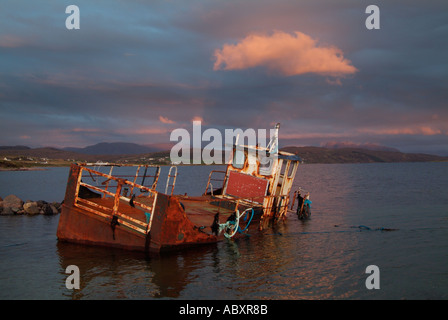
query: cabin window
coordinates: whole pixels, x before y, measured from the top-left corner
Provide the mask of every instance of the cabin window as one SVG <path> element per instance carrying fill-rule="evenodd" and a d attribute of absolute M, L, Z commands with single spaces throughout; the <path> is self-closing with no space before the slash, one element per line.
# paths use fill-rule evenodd
<path fill-rule="evenodd" d="M 234 151 L 234 155 L 233 159 L 232 166 L 239 169 L 242 169 L 244 165 L 245 161 L 245 155 L 244 150 L 236 148 Z"/>
<path fill-rule="evenodd" d="M 281 159 L 279 163 L 280 167 L 280 176 L 282 176 L 283 177 L 285 173 L 286 167 L 286 162 L 282 160 Z"/>
<path fill-rule="evenodd" d="M 291 162 L 289 163 L 288 178 L 293 178 L 294 170 L 296 167 L 297 163 Z"/>
<path fill-rule="evenodd" d="M 274 163 L 273 158 L 265 157 L 260 157 L 259 160 L 260 163 L 259 168 L 259 174 L 263 175 L 268 176 L 272 174 L 272 170 L 273 164 Z"/>

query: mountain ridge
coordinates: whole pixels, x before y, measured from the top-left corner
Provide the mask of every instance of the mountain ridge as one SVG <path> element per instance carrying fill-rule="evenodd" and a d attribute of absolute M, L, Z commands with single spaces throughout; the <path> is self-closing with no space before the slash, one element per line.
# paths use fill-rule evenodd
<path fill-rule="evenodd" d="M 105 154 L 110 155 L 133 154 L 141 154 L 162 151 L 160 148 L 153 146 L 140 145 L 140 144 L 124 142 L 103 142 L 88 146 L 82 148 L 70 147 L 60 148 L 65 151 L 75 152 L 84 154 L 95 155 L 103 155 Z"/>
<path fill-rule="evenodd" d="M 280 149 L 284 151 L 299 155 L 303 159 L 305 163 L 364 163 L 387 162 L 418 162 L 441 161 L 448 161 L 448 157 L 419 153 L 405 153 L 398 151 L 375 150 L 359 148 L 334 148 L 314 147 L 310 146 L 306 147 L 302 147 L 288 146 Z"/>
<path fill-rule="evenodd" d="M 23 146 L 0 146 L 0 158 L 4 166 L 6 161 L 21 161 L 26 160 L 35 162 L 38 158 L 42 164 L 42 160 L 61 160 L 60 162 L 67 165 L 71 162 L 92 162 L 101 161 L 122 163 L 170 164 L 170 149 L 158 150 L 149 146 L 145 146 L 129 143 L 107 143 L 90 146 L 91 147 L 97 146 L 97 149 L 91 148 L 84 153 L 73 151 L 78 149 L 68 148 L 63 148 L 59 149 L 54 147 L 34 148 Z M 440 161 L 448 161 L 448 157 L 419 153 L 405 153 L 398 151 L 374 150 L 363 148 L 332 148 L 309 146 L 302 147 L 292 146 L 287 146 L 280 149 L 281 150 L 295 154 L 301 157 L 305 163 L 362 163 L 385 162 L 417 162 Z M 110 150 L 112 146 L 119 147 L 124 147 L 116 150 Z M 136 153 L 140 150 L 148 152 Z"/>

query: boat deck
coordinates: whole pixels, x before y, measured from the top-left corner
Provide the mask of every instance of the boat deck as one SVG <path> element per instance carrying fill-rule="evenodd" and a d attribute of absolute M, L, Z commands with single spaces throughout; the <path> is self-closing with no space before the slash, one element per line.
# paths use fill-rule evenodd
<path fill-rule="evenodd" d="M 216 213 L 219 213 L 220 221 L 222 222 L 227 220 L 227 219 L 234 211 L 229 209 L 218 206 L 212 203 L 213 200 L 209 197 L 205 196 L 203 197 L 198 197 L 180 198 L 179 201 L 184 207 L 185 212 L 189 220 L 195 225 L 199 227 L 203 227 L 202 231 L 212 235 L 211 225 L 212 226 Z"/>

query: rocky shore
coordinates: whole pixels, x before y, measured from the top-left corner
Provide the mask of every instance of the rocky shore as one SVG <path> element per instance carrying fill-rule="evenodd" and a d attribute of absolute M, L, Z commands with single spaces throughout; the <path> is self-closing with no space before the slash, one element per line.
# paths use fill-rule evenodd
<path fill-rule="evenodd" d="M 60 213 L 61 207 L 61 203 L 57 202 L 53 202 L 49 203 L 45 201 L 41 200 L 35 201 L 28 200 L 24 201 L 15 195 L 8 195 L 3 200 L 0 196 L 0 215 L 37 215 L 41 214 L 46 215 L 55 215 Z"/>

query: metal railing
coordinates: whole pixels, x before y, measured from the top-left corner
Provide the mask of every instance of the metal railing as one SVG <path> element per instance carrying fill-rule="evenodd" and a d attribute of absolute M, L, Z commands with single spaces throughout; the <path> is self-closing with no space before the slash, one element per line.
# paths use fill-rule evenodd
<path fill-rule="evenodd" d="M 204 195 L 206 195 L 209 188 L 210 186 L 210 191 L 213 196 L 213 184 L 210 182 L 213 181 L 217 181 L 221 182 L 221 187 L 225 186 L 224 185 L 224 182 L 226 178 L 225 173 L 226 175 L 226 171 L 218 170 L 212 170 L 209 175 L 209 176 L 205 190 Z M 220 179 L 218 178 L 212 178 L 212 177 L 214 173 L 220 173 L 224 174 L 224 177 Z"/>
<path fill-rule="evenodd" d="M 128 180 L 121 177 L 111 175 L 113 167 L 111 167 L 109 175 L 89 168 L 81 165 L 76 190 L 74 206 L 107 219 L 115 217 L 119 223 L 141 234 L 145 235 L 149 232 L 151 228 L 154 210 L 157 199 L 157 191 L 155 191 L 155 186 L 157 182 L 158 172 L 152 188 L 147 187 L 136 183 L 139 171 L 142 166 L 138 166 L 133 181 Z M 112 206 L 106 206 L 91 200 L 94 199 L 84 198 L 79 196 L 80 187 L 84 187 L 101 194 L 101 198 L 109 198 L 113 199 Z M 124 202 L 126 205 L 130 205 L 139 209 L 144 212 L 147 218 L 146 221 L 134 218 L 119 211 L 120 206 L 120 202 Z M 82 181 L 83 176 L 83 172 L 87 172 L 90 177 L 97 183 L 100 177 L 106 179 L 100 184 L 94 185 L 86 183 Z M 142 198 L 135 198 L 133 192 L 136 187 L 142 192 L 150 194 Z M 132 196 L 128 197 L 127 192 L 123 195 L 125 188 L 131 191 Z M 116 187 L 115 193 L 108 190 L 112 187 Z M 141 202 L 144 199 L 151 204 Z M 110 183 L 114 183 L 117 185 L 111 186 Z"/>
<path fill-rule="evenodd" d="M 170 195 L 172 195 L 174 190 L 175 185 L 177 176 L 177 167 L 175 166 L 171 166 L 168 173 L 166 185 L 165 190 L 165 194 L 168 194 L 168 188 L 171 187 L 171 191 Z M 172 170 L 174 169 L 174 174 L 172 174 Z M 172 181 L 171 183 L 170 185 L 170 181 Z"/>

